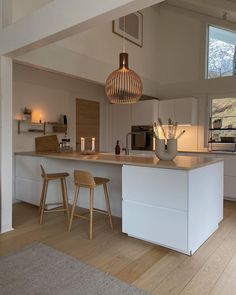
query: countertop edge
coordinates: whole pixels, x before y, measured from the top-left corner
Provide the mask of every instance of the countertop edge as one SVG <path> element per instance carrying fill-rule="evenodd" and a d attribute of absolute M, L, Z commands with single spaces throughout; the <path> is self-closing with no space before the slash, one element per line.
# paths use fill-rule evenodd
<path fill-rule="evenodd" d="M 156 163 L 148 163 L 136 162 L 125 161 L 120 159 L 120 156 L 110 155 L 112 157 L 116 157 L 116 160 L 108 159 L 96 159 L 95 160 L 94 155 L 82 155 L 78 153 L 77 157 L 72 155 L 73 156 L 66 155 L 67 153 L 61 153 L 56 154 L 56 155 L 49 152 L 48 153 L 44 152 L 36 152 L 30 151 L 26 152 L 15 152 L 14 154 L 17 156 L 22 156 L 41 157 L 55 159 L 67 160 L 71 160 L 87 162 L 91 162 L 107 164 L 120 165 L 134 166 L 143 167 L 155 168 L 168 169 L 177 170 L 188 171 L 200 168 L 206 166 L 214 164 L 225 160 L 219 158 L 209 158 L 209 160 L 211 159 L 211 161 L 193 164 L 192 165 L 191 167 L 177 166 L 173 166 L 167 164 L 173 161 L 166 161 L 162 164 L 163 161 L 160 161 L 155 164 Z M 138 159 L 139 158 L 143 160 L 146 157 L 142 157 L 137 155 L 138 156 L 130 156 L 131 159 L 134 158 Z M 146 159 L 151 158 L 153 157 L 147 157 L 148 158 Z M 184 156 L 178 156 L 181 157 L 186 157 Z"/>

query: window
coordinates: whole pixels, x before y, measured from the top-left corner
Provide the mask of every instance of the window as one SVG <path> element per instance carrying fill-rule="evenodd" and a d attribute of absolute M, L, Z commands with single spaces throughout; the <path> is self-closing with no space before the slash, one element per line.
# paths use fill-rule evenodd
<path fill-rule="evenodd" d="M 208 70 L 207 77 L 208 79 L 226 76 L 236 75 L 236 32 L 234 32 L 227 30 L 211 26 L 209 26 L 208 31 Z"/>
<path fill-rule="evenodd" d="M 211 104 L 211 108 L 212 122 L 213 122 L 218 119 L 222 119 L 222 124 L 221 128 L 236 128 L 236 98 L 220 98 L 215 99 L 212 99 Z"/>

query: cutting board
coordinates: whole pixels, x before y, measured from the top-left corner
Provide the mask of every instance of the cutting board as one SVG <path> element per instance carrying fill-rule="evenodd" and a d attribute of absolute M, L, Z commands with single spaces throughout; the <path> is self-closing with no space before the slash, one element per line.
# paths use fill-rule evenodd
<path fill-rule="evenodd" d="M 56 135 L 48 135 L 50 136 L 36 137 L 35 140 L 35 148 L 36 152 L 49 151 L 57 151 L 59 147 L 59 143 L 58 139 Z"/>

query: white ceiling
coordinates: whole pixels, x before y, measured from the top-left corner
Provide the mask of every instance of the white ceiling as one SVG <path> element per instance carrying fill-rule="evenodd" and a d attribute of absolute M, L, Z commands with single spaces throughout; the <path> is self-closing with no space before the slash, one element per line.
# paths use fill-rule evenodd
<path fill-rule="evenodd" d="M 231 21 L 236 22 L 236 0 L 167 0 L 163 3 L 170 5 L 183 8 L 194 11 L 204 14 L 216 17 L 222 19 L 224 14 L 227 13 L 227 20 Z"/>

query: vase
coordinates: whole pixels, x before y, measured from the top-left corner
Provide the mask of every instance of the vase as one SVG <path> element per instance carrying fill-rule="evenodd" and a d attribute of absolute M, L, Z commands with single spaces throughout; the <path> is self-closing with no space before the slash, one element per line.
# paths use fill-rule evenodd
<path fill-rule="evenodd" d="M 165 139 L 156 139 L 156 144 L 155 155 L 161 160 L 165 160 L 170 161 L 174 159 L 176 157 L 177 153 L 177 139 L 167 139 L 167 146 L 165 146 Z"/>

